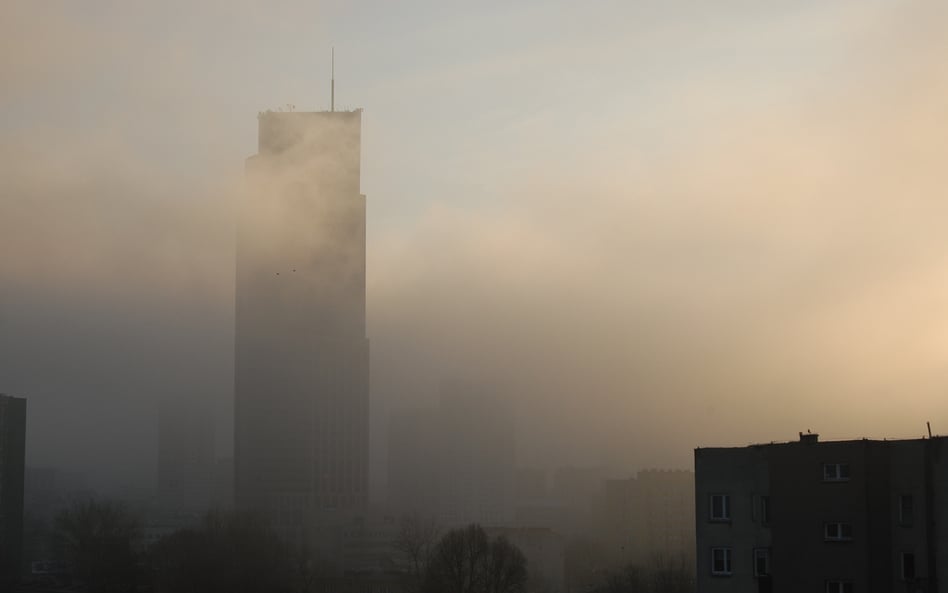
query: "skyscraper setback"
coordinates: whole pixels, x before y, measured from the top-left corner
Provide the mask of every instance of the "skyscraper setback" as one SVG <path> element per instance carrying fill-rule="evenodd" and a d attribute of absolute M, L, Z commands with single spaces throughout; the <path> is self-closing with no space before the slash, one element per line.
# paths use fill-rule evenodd
<path fill-rule="evenodd" d="M 260 113 L 258 154 L 247 159 L 247 191 L 241 202 L 237 239 L 235 373 L 235 495 L 237 506 L 266 511 L 283 534 L 294 539 L 321 513 L 359 510 L 367 504 L 369 352 L 365 329 L 365 196 L 360 193 L 361 110 L 338 112 L 269 112 Z"/>

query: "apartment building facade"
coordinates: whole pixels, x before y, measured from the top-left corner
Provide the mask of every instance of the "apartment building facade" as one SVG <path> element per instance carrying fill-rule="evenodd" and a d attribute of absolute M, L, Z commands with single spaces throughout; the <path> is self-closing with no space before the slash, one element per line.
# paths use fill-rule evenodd
<path fill-rule="evenodd" d="M 734 448 L 700 448 L 695 450 L 696 567 L 699 593 L 730 592 L 788 592 L 811 591 L 831 593 L 894 592 L 947 593 L 948 589 L 948 448 L 945 437 L 910 440 L 860 440 L 820 442 L 817 434 L 801 434 L 799 441 Z"/>

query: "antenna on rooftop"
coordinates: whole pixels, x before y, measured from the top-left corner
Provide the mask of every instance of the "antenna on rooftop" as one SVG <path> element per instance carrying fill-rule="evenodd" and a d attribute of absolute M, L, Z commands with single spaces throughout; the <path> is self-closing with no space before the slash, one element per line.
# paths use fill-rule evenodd
<path fill-rule="evenodd" d="M 331 49 L 331 111 L 334 112 L 334 46 Z"/>

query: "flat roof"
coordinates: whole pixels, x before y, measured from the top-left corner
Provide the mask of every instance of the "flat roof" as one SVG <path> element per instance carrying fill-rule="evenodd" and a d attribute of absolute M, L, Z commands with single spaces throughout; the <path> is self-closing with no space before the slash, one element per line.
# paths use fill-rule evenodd
<path fill-rule="evenodd" d="M 774 441 L 762 443 L 750 443 L 746 445 L 732 446 L 722 446 L 696 447 L 695 450 L 724 450 L 754 448 L 765 447 L 791 445 L 809 445 L 832 444 L 859 443 L 865 442 L 880 443 L 892 443 L 915 442 L 946 439 L 948 436 L 938 435 L 933 435 L 930 437 L 925 436 L 917 438 L 895 438 L 891 439 L 885 438 L 880 439 L 864 437 L 860 438 L 852 438 L 829 440 L 820 440 L 816 439 L 810 440 Z"/>

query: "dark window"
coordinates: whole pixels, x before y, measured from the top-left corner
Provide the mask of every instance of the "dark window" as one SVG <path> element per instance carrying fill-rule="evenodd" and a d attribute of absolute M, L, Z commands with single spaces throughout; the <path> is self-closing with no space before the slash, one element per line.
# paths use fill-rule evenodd
<path fill-rule="evenodd" d="M 730 499 L 729 495 L 723 494 L 712 494 L 710 501 L 710 519 L 713 521 L 725 521 L 730 520 Z"/>
<path fill-rule="evenodd" d="M 901 556 L 901 568 L 902 580 L 911 581 L 916 578 L 915 561 L 915 557 L 914 553 L 908 552 L 903 552 Z"/>
<path fill-rule="evenodd" d="M 849 464 L 845 463 L 825 463 L 823 466 L 823 481 L 848 481 L 850 477 L 850 471 Z"/>
<path fill-rule="evenodd" d="M 899 521 L 901 526 L 911 526 L 914 521 L 914 506 L 912 494 L 904 494 L 899 496 Z"/>
<path fill-rule="evenodd" d="M 853 583 L 850 581 L 827 581 L 825 589 L 826 593 L 853 593 Z"/>
<path fill-rule="evenodd" d="M 824 539 L 828 541 L 846 541 L 851 540 L 853 536 L 851 523 L 832 522 L 824 524 Z"/>
<path fill-rule="evenodd" d="M 712 548 L 711 553 L 711 571 L 712 575 L 731 575 L 731 548 Z"/>
<path fill-rule="evenodd" d="M 758 548 L 754 550 L 754 576 L 760 577 L 770 575 L 770 552 L 769 548 Z"/>
<path fill-rule="evenodd" d="M 760 496 L 761 514 L 761 520 L 762 524 L 767 525 L 770 523 L 770 505 L 769 496 Z"/>

